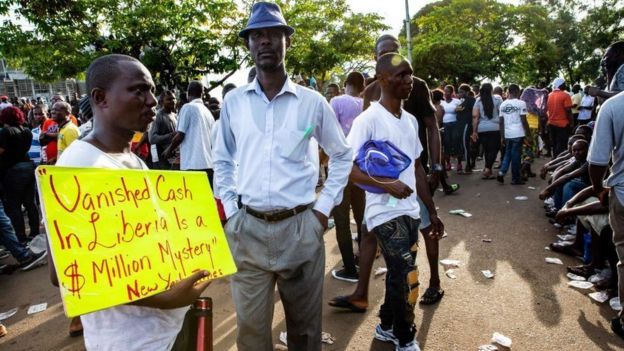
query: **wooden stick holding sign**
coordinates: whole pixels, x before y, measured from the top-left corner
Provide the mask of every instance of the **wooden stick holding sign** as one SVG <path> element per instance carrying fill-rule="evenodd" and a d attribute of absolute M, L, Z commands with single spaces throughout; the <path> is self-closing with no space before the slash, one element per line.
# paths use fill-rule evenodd
<path fill-rule="evenodd" d="M 210 271 L 208 279 L 214 279 L 235 273 L 236 269 L 218 215 L 215 202 L 205 172 L 191 172 L 124 170 L 41 166 L 36 169 L 37 180 L 48 236 L 66 314 L 71 317 L 135 301 L 169 289 L 177 282 L 199 270 Z"/>

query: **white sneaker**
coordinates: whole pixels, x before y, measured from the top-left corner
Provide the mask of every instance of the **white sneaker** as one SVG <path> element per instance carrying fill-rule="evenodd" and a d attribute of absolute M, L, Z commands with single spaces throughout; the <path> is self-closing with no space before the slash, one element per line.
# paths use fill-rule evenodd
<path fill-rule="evenodd" d="M 396 346 L 396 351 L 421 351 L 417 342 L 415 341 L 413 341 L 404 346 Z"/>

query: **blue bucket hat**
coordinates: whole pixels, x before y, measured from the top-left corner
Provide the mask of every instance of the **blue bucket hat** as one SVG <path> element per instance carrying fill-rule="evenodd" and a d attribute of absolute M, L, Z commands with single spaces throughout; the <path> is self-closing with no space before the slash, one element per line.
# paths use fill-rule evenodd
<path fill-rule="evenodd" d="M 284 29 L 289 37 L 295 32 L 294 28 L 288 26 L 282 14 L 280 7 L 276 3 L 262 2 L 258 2 L 253 5 L 251 14 L 246 28 L 239 32 L 239 37 L 245 37 L 251 30 L 265 28 L 279 27 Z"/>

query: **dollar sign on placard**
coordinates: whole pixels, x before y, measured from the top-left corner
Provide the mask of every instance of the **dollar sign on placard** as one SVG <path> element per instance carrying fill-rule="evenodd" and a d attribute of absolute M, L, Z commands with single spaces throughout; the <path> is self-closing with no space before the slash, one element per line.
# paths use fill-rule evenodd
<path fill-rule="evenodd" d="M 69 289 L 66 285 L 65 287 L 75 296 L 81 297 L 80 294 L 81 289 L 84 287 L 86 279 L 83 275 L 79 274 L 78 269 L 78 265 L 75 259 L 74 262 L 69 265 L 64 271 L 66 277 L 70 278 L 71 282 L 71 286 Z"/>

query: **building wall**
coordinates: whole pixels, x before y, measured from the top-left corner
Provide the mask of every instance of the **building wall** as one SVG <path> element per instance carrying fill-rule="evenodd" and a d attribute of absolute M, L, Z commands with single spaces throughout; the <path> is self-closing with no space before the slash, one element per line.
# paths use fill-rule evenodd
<path fill-rule="evenodd" d="M 73 79 L 68 79 L 55 82 L 50 84 L 48 83 L 38 82 L 34 80 L 22 71 L 0 65 L 0 95 L 5 95 L 11 98 L 15 97 L 20 98 L 34 98 L 41 97 L 47 100 L 57 93 L 65 97 L 74 95 L 78 88 L 80 96 L 86 92 L 86 86 L 84 81 L 77 81 Z"/>

